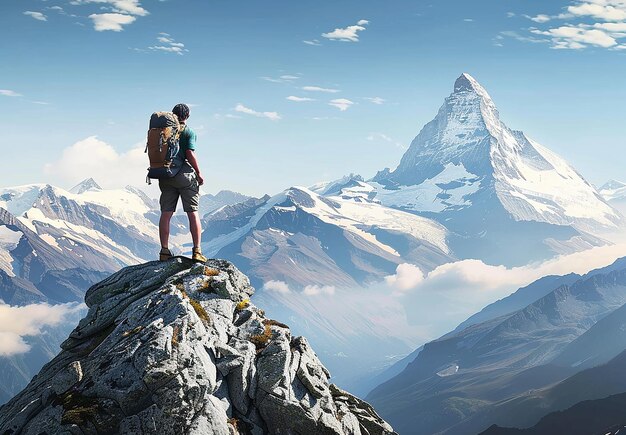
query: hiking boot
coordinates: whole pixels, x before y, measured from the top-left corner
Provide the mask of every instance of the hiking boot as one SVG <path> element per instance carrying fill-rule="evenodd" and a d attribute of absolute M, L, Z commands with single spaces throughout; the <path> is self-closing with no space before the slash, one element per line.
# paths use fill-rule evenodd
<path fill-rule="evenodd" d="M 193 248 L 192 260 L 199 262 L 205 262 L 208 260 L 202 253 L 200 248 Z"/>
<path fill-rule="evenodd" d="M 172 258 L 172 254 L 170 250 L 167 248 L 162 248 L 159 254 L 159 260 L 162 261 L 166 261 Z"/>

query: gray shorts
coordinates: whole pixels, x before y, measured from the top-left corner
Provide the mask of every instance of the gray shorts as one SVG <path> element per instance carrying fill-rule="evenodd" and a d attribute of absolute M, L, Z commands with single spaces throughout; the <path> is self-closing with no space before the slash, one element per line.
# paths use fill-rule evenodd
<path fill-rule="evenodd" d="M 171 178 L 163 179 L 159 179 L 159 186 L 161 191 L 160 202 L 161 211 L 172 212 L 176 210 L 179 196 L 182 201 L 184 211 L 187 212 L 197 211 L 199 203 L 199 184 L 194 170 L 187 162 L 183 167 L 177 175 Z"/>

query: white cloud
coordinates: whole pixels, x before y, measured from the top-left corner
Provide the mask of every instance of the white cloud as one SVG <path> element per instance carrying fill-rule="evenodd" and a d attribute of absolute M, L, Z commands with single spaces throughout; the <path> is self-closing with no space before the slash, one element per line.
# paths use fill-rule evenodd
<path fill-rule="evenodd" d="M 408 290 L 425 291 L 441 291 L 466 294 L 470 298 L 479 293 L 509 293 L 542 277 L 549 275 L 560 275 L 572 273 L 583 274 L 595 268 L 606 266 L 624 255 L 626 244 L 619 244 L 610 246 L 599 247 L 572 254 L 560 256 L 542 263 L 510 268 L 503 266 L 496 266 L 488 265 L 479 260 L 471 259 L 445 264 L 436 268 L 425 276 L 418 267 L 410 264 L 402 264 L 397 267 L 396 274 L 386 277 L 385 282 L 394 289 L 404 292 Z"/>
<path fill-rule="evenodd" d="M 116 13 L 106 13 L 102 14 L 92 14 L 88 17 L 93 20 L 94 26 L 95 31 L 114 31 L 118 32 L 123 30 L 123 26 L 133 23 L 136 19 L 135 17 L 128 15 Z"/>
<path fill-rule="evenodd" d="M 553 48 L 566 49 L 581 49 L 588 45 L 592 45 L 607 48 L 617 45 L 616 39 L 603 30 L 597 29 L 590 29 L 580 26 L 563 26 L 543 31 L 535 29 L 533 33 L 552 37 L 553 44 Z"/>
<path fill-rule="evenodd" d="M 621 22 L 623 23 L 596 23 L 593 27 L 598 28 L 607 31 L 611 33 L 615 33 L 626 32 L 626 22 Z"/>
<path fill-rule="evenodd" d="M 380 97 L 365 97 L 364 99 L 374 104 L 380 105 L 384 104 L 384 103 L 386 100 Z"/>
<path fill-rule="evenodd" d="M 593 269 L 603 267 L 624 256 L 626 244 L 600 247 L 569 255 L 557 257 L 542 263 L 512 268 L 488 265 L 478 260 L 466 260 L 442 265 L 424 276 L 418 266 L 410 265 L 399 265 L 395 274 L 386 278 L 384 284 L 391 290 L 393 295 L 402 300 L 412 324 L 432 328 L 433 338 L 449 330 L 490 303 L 507 296 L 519 288 L 525 286 L 542 277 L 550 275 L 562 275 L 573 273 L 584 274 Z"/>
<path fill-rule="evenodd" d="M 295 75 L 285 74 L 286 75 L 282 75 L 278 78 L 274 78 L 266 76 L 260 78 L 264 80 L 275 83 L 289 83 L 300 78 L 300 77 Z"/>
<path fill-rule="evenodd" d="M 339 98 L 341 99 L 335 99 L 331 100 L 328 104 L 339 109 L 341 111 L 345 111 L 351 107 L 355 103 L 350 100 L 343 98 Z"/>
<path fill-rule="evenodd" d="M 128 151 L 119 153 L 110 145 L 100 140 L 95 136 L 91 136 L 64 149 L 58 161 L 46 164 L 43 169 L 45 174 L 58 180 L 60 184 L 73 185 L 87 178 L 92 177 L 97 180 L 104 188 L 117 188 L 129 185 L 141 186 L 145 183 L 146 169 L 148 165 L 147 156 L 144 152 L 145 143 L 140 144 Z"/>
<path fill-rule="evenodd" d="M 569 13 L 578 16 L 587 16 L 608 21 L 619 21 L 626 20 L 626 3 L 620 1 L 602 0 L 598 0 L 590 2 L 585 2 L 578 5 L 568 7 L 567 9 Z"/>
<path fill-rule="evenodd" d="M 334 295 L 336 289 L 334 286 L 326 285 L 322 286 L 316 285 L 308 285 L 303 289 L 302 293 L 307 296 L 328 295 Z"/>
<path fill-rule="evenodd" d="M 25 342 L 24 337 L 40 334 L 44 327 L 58 325 L 65 320 L 68 315 L 82 309 L 82 305 L 72 304 L 55 305 L 41 304 L 34 304 L 23 306 L 11 306 L 0 302 L 0 356 L 9 356 L 24 353 L 30 351 L 30 346 Z"/>
<path fill-rule="evenodd" d="M 148 47 L 149 50 L 166 52 L 170 53 L 174 53 L 180 55 L 184 55 L 184 53 L 190 51 L 184 47 L 186 46 L 182 43 L 178 42 L 167 33 L 161 32 L 156 38 L 158 42 L 166 45 L 157 45 Z M 142 49 L 137 51 L 143 51 Z"/>
<path fill-rule="evenodd" d="M 590 47 L 597 47 L 618 50 L 623 46 L 618 40 L 626 37 L 624 29 L 626 25 L 626 0 L 576 0 L 566 8 L 566 12 L 556 15 L 539 14 L 533 17 L 526 15 L 524 16 L 538 23 L 542 24 L 556 20 L 566 20 L 575 19 L 580 22 L 575 24 L 569 23 L 546 29 L 532 28 L 528 30 L 536 35 L 550 37 L 538 39 L 541 41 L 552 42 L 552 48 L 559 49 L 571 49 L 578 50 Z M 534 42 L 534 38 L 528 38 L 527 41 Z"/>
<path fill-rule="evenodd" d="M 10 97 L 21 97 L 22 95 L 12 90 L 4 89 L 0 89 L 0 95 Z"/>
<path fill-rule="evenodd" d="M 542 38 L 527 36 L 522 35 L 514 31 L 503 31 L 495 37 L 496 41 L 502 41 L 506 37 L 512 38 L 519 41 L 523 42 L 538 43 L 547 43 L 551 41 Z M 501 46 L 503 44 L 495 44 Z"/>
<path fill-rule="evenodd" d="M 305 86 L 301 88 L 303 89 L 301 90 L 312 92 L 337 93 L 340 92 L 338 89 L 326 88 L 324 88 L 316 86 Z"/>
<path fill-rule="evenodd" d="M 315 99 L 304 97 L 293 96 L 289 96 L 285 98 L 287 99 L 287 100 L 295 102 L 300 102 L 315 101 Z"/>
<path fill-rule="evenodd" d="M 22 14 L 29 16 L 30 16 L 35 19 L 41 21 L 47 21 L 47 16 L 40 12 L 32 11 L 26 11 Z"/>
<path fill-rule="evenodd" d="M 303 43 L 308 45 L 315 46 L 320 46 L 322 45 L 319 40 L 315 39 L 313 40 L 304 40 Z"/>
<path fill-rule="evenodd" d="M 93 3 L 100 4 L 104 4 L 109 6 L 113 12 L 124 14 L 128 14 L 138 16 L 145 16 L 149 14 L 147 10 L 142 7 L 139 0 L 74 0 L 69 3 L 75 5 L 80 5 Z"/>
<path fill-rule="evenodd" d="M 411 264 L 405 263 L 397 266 L 396 274 L 385 277 L 385 281 L 387 285 L 401 292 L 404 292 L 415 289 L 424 279 L 424 275 L 419 267 Z"/>
<path fill-rule="evenodd" d="M 280 120 L 281 116 L 276 112 L 260 112 L 247 107 L 240 103 L 233 109 L 238 112 L 269 119 L 273 121 Z"/>
<path fill-rule="evenodd" d="M 358 32 L 364 31 L 366 29 L 364 26 L 370 23 L 366 20 L 359 20 L 356 25 L 349 26 L 345 28 L 337 28 L 333 31 L 328 33 L 323 33 L 322 36 L 327 39 L 343 41 L 348 42 L 359 42 L 359 37 Z"/>
<path fill-rule="evenodd" d="M 263 289 L 269 291 L 282 294 L 287 294 L 291 293 L 289 287 L 286 282 L 275 280 L 271 280 L 264 284 Z"/>
<path fill-rule="evenodd" d="M 382 140 L 385 142 L 393 144 L 397 147 L 401 149 L 405 150 L 408 148 L 400 142 L 397 141 L 385 134 L 381 133 L 372 133 L 368 135 L 366 139 L 369 141 L 373 141 Z"/>
<path fill-rule="evenodd" d="M 540 14 L 533 17 L 528 17 L 533 21 L 539 23 L 545 23 L 551 20 L 551 17 L 547 15 L 543 14 Z"/>

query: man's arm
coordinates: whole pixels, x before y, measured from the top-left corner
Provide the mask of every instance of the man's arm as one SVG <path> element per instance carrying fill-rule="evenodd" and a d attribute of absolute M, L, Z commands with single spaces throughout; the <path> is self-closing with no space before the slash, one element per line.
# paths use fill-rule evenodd
<path fill-rule="evenodd" d="M 186 152 L 186 159 L 196 172 L 199 184 L 199 185 L 203 185 L 204 181 L 200 171 L 198 163 L 196 158 L 195 153 L 193 150 L 187 149 Z"/>

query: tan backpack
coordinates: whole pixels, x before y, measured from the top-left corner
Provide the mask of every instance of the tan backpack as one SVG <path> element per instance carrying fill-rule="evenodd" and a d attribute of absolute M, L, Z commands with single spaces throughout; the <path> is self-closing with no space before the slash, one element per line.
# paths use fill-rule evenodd
<path fill-rule="evenodd" d="M 145 152 L 148 154 L 150 165 L 148 169 L 147 183 L 151 184 L 150 179 L 158 179 L 174 177 L 180 170 L 184 162 L 178 155 L 180 149 L 179 140 L 180 134 L 184 128 L 184 124 L 180 124 L 177 116 L 170 112 L 156 112 L 151 115 Z"/>

